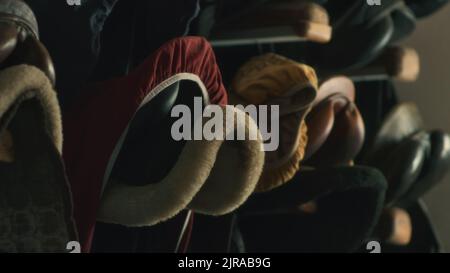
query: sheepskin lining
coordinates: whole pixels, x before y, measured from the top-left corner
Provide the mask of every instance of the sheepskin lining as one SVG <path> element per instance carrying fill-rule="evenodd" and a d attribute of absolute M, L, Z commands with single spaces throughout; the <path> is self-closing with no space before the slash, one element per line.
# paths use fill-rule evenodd
<path fill-rule="evenodd" d="M 45 123 L 46 121 L 45 127 L 58 150 L 61 154 L 62 148 L 62 130 L 61 115 L 56 94 L 53 90 L 51 83 L 41 70 L 35 67 L 28 65 L 18 65 L 2 70 L 0 77 L 0 98 L 0 117 L 3 117 L 17 101 L 19 97 L 23 96 L 29 89 L 34 91 L 26 96 L 34 96 L 42 106 Z"/>
<path fill-rule="evenodd" d="M 264 162 L 264 155 L 262 144 L 262 136 L 258 133 L 257 140 L 251 140 L 248 133 L 252 130 L 259 132 L 256 123 L 251 117 L 246 116 L 244 123 L 238 123 L 239 119 L 235 117 L 244 113 L 240 110 L 231 106 L 227 106 L 224 111 L 234 111 L 235 118 L 235 122 L 234 126 L 235 130 L 243 129 L 246 136 L 246 140 L 224 141 L 218 152 L 214 166 L 206 182 L 189 206 L 195 211 L 200 213 L 217 216 L 229 213 L 236 209 L 246 201 L 249 196 L 253 193 L 262 173 Z"/>
<path fill-rule="evenodd" d="M 179 158 L 172 170 L 160 183 L 137 187 L 116 183 L 105 191 L 99 213 L 98 221 L 129 226 L 151 226 L 171 218 L 189 206 L 196 211 L 214 215 L 224 214 L 232 211 L 244 202 L 253 191 L 259 179 L 264 160 L 264 154 L 262 150 L 260 135 L 258 140 L 240 141 L 240 149 L 235 149 L 228 152 L 228 145 L 224 145 L 225 140 L 208 140 L 187 141 Z M 227 155 L 232 154 L 239 155 L 240 168 L 232 172 L 229 180 L 219 179 L 228 175 L 220 172 L 228 162 L 229 158 L 221 158 L 218 153 L 222 148 L 221 155 Z M 245 126 L 246 132 L 251 129 L 257 130 L 256 124 L 249 117 L 244 124 L 235 124 L 235 126 Z M 239 111 L 231 106 L 221 108 L 235 111 Z M 244 146 L 248 151 L 242 152 Z"/>
<path fill-rule="evenodd" d="M 192 81 L 196 83 L 201 91 L 204 103 L 209 105 L 209 96 L 205 86 L 201 80 L 197 75 L 188 73 L 181 73 L 173 76 L 167 79 L 158 85 L 150 92 L 147 95 L 142 101 L 138 109 L 136 110 L 135 115 L 137 114 L 140 109 L 144 107 L 149 102 L 161 92 L 165 90 L 169 86 L 177 82 L 177 81 L 186 80 Z M 103 180 L 102 189 L 102 194 L 104 193 L 105 189 L 110 181 L 112 172 L 117 159 L 123 146 L 132 122 L 134 118 L 134 116 L 128 124 L 127 128 L 124 131 L 120 137 L 116 145 L 108 162 Z"/>
<path fill-rule="evenodd" d="M 72 217 L 72 207 L 70 191 L 64 172 L 62 161 L 55 143 L 61 143 L 61 139 L 55 141 L 55 137 L 61 136 L 61 132 L 55 132 L 55 128 L 61 128 L 61 124 L 58 124 L 59 110 L 55 94 L 46 76 L 36 68 L 29 66 L 17 66 L 0 71 L 0 134 L 5 144 L 5 135 L 10 135 L 14 156 L 14 161 L 8 163 L 0 162 L 0 226 L 4 229 L 0 234 L 0 252 L 66 252 L 67 241 L 78 240 Z"/>
<path fill-rule="evenodd" d="M 221 215 L 232 211 L 242 204 L 253 191 L 260 176 L 264 162 L 264 155 L 261 144 L 260 134 L 257 141 L 240 141 L 232 144 L 222 140 L 205 141 L 187 141 L 177 161 L 167 176 L 159 183 L 142 186 L 128 186 L 118 181 L 113 181 L 104 192 L 99 212 L 98 221 L 136 227 L 154 225 L 173 217 L 190 204 L 195 211 L 215 215 Z M 205 87 L 197 75 L 182 73 L 170 78 L 151 91 L 141 104 L 140 109 L 159 93 L 172 84 L 181 80 L 189 80 L 195 82 L 202 92 L 205 104 L 209 105 L 209 98 Z M 110 180 L 111 171 L 129 130 L 129 126 L 123 133 L 111 157 L 105 177 L 106 181 Z M 251 129 L 259 132 L 255 123 L 248 117 L 245 124 L 234 124 L 234 128 L 243 126 L 246 133 Z M 240 162 L 238 168 L 230 169 L 234 162 Z M 233 107 L 224 107 L 230 111 L 239 111 Z M 230 179 L 224 179 L 229 173 Z"/>

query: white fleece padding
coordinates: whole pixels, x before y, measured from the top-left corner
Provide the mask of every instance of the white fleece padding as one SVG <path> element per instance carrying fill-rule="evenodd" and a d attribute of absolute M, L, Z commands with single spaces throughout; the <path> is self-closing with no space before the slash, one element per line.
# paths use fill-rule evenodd
<path fill-rule="evenodd" d="M 61 113 L 56 93 L 53 88 L 47 76 L 39 69 L 33 66 L 27 65 L 18 65 L 4 69 L 0 71 L 0 118 L 4 116 L 7 111 L 13 106 L 14 106 L 18 99 L 37 99 L 40 103 L 46 122 L 48 132 L 59 152 L 61 153 L 63 140 L 62 130 Z"/>
<path fill-rule="evenodd" d="M 238 140 L 224 141 L 221 146 L 214 166 L 205 184 L 188 207 L 196 212 L 215 216 L 227 214 L 233 211 L 243 204 L 254 191 L 262 173 L 264 164 L 265 154 L 263 150 L 262 136 L 254 120 L 242 111 L 232 106 L 227 106 L 225 111 L 233 111 L 235 117 L 240 114 L 246 115 L 245 121 L 235 118 L 233 126 L 235 130 L 243 130 L 246 136 L 246 140 Z M 249 132 L 253 130 L 258 133 L 257 140 L 249 140 Z"/>
<path fill-rule="evenodd" d="M 162 82 L 155 87 L 144 97 L 139 106 L 136 110 L 134 114 L 135 116 L 141 108 L 142 108 L 154 98 L 162 92 L 169 86 L 179 81 L 184 80 L 188 80 L 196 83 L 201 91 L 202 97 L 205 104 L 208 105 L 210 104 L 210 100 L 209 95 L 205 86 L 199 76 L 191 73 L 180 73 L 172 76 Z M 126 129 L 123 132 L 115 146 L 113 151 L 108 162 L 105 172 L 102 183 L 102 188 L 101 192 L 103 193 L 110 179 L 111 173 L 114 167 L 114 165 L 121 150 L 124 142 L 128 133 L 129 127 L 134 117 L 133 117 L 128 124 Z"/>
<path fill-rule="evenodd" d="M 171 218 L 189 206 L 196 210 L 207 214 L 218 215 L 230 212 L 243 203 L 254 190 L 261 174 L 264 162 L 261 137 L 256 125 L 249 117 L 246 124 L 235 124 L 231 126 L 246 126 L 246 131 L 250 128 L 257 130 L 258 134 L 258 140 L 241 141 L 211 140 L 213 141 L 201 140 L 187 141 L 175 165 L 170 172 L 160 183 L 143 186 L 132 186 L 115 183 L 106 188 L 103 196 L 98 218 L 99 221 L 137 227 L 154 225 Z M 221 108 L 235 111 L 239 111 L 231 106 Z M 238 164 L 239 168 L 234 169 Z"/>

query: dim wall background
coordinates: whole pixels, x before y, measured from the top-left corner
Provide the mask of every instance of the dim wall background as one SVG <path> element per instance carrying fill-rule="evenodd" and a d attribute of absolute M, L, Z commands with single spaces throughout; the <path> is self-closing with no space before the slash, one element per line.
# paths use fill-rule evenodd
<path fill-rule="evenodd" d="M 414 47 L 419 53 L 421 57 L 421 75 L 418 81 L 414 83 L 397 83 L 399 96 L 402 101 L 412 101 L 417 102 L 428 129 L 441 128 L 450 133 L 450 5 L 436 13 L 436 14 L 419 22 L 416 32 L 409 38 L 401 43 L 404 45 Z M 432 191 L 425 197 L 432 219 L 441 238 L 446 252 L 450 252 L 450 175 L 443 183 Z"/>

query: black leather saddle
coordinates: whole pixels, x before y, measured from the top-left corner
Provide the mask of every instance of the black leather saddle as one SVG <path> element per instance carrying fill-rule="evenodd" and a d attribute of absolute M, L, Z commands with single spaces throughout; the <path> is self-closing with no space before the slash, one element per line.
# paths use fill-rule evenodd
<path fill-rule="evenodd" d="M 185 105 L 193 110 L 194 97 L 203 97 L 202 91 L 196 83 L 186 80 L 180 80 L 167 87 L 137 112 L 129 127 L 128 132 L 116 161 L 110 178 L 130 185 L 139 186 L 158 182 L 168 174 L 176 162 L 186 141 L 175 141 L 171 136 L 171 127 L 175 119 L 171 117 L 171 109 L 177 105 Z M 92 251 L 95 252 L 173 252 L 177 246 L 178 234 L 187 214 L 183 212 L 173 218 L 152 227 L 127 227 L 119 225 L 97 222 Z"/>
<path fill-rule="evenodd" d="M 423 129 L 424 126 L 418 110 L 413 104 L 404 103 L 396 106 L 386 118 L 379 130 L 363 160 L 364 164 L 380 169 L 387 179 L 389 184 L 386 200 L 389 205 L 396 204 L 401 204 L 407 206 L 415 202 L 438 183 L 440 183 L 450 168 L 450 150 L 447 144 L 450 140 L 448 134 L 439 130 L 427 131 Z"/>
<path fill-rule="evenodd" d="M 171 135 L 171 127 L 176 118 L 171 117 L 171 110 L 176 105 L 185 105 L 193 110 L 194 96 L 203 97 L 202 93 L 197 84 L 190 81 L 184 80 L 175 83 L 169 86 L 137 112 L 137 113 L 129 127 L 127 136 L 123 144 L 123 148 L 118 157 L 113 172 L 112 177 L 133 185 L 144 185 L 150 183 L 155 183 L 165 177 L 175 163 L 184 145 L 185 141 L 174 141 Z"/>
<path fill-rule="evenodd" d="M 309 47 L 307 59 L 309 63 L 313 64 L 320 70 L 325 72 L 332 71 L 344 71 L 350 69 L 355 69 L 363 67 L 376 59 L 387 45 L 400 39 L 410 34 L 415 28 L 416 18 L 410 9 L 400 0 L 385 2 L 380 6 L 373 6 L 367 5 L 366 1 L 352 0 L 346 1 L 329 1 L 324 4 L 329 13 L 333 28 L 333 38 L 330 43 L 319 45 L 314 44 Z"/>
<path fill-rule="evenodd" d="M 43 71 L 53 84 L 55 83 L 55 73 L 52 60 L 45 46 L 39 40 L 39 31 L 37 21 L 30 7 L 22 1 L 8 0 L 2 0 L 0 3 L 0 70 L 14 65 L 27 64 L 35 66 Z"/>
<path fill-rule="evenodd" d="M 384 198 L 387 185 L 384 177 L 379 171 L 365 167 L 341 167 L 316 170 L 304 170 L 299 172 L 292 181 L 270 192 L 255 194 L 240 210 L 238 223 L 247 251 L 252 252 L 352 252 L 357 250 L 374 229 L 384 205 Z M 312 209 L 306 210 L 300 208 L 306 204 L 312 205 Z"/>

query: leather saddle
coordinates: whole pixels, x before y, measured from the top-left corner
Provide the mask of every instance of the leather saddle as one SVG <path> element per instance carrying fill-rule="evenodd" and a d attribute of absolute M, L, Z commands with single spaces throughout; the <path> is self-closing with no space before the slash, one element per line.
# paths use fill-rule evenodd
<path fill-rule="evenodd" d="M 216 11 L 216 21 L 212 30 L 211 36 L 212 44 L 217 46 L 240 45 L 259 43 L 270 43 L 300 41 L 304 40 L 325 43 L 330 41 L 332 29 L 329 25 L 329 18 L 324 8 L 316 3 L 296 0 L 286 1 L 275 1 L 257 0 L 255 1 L 230 1 L 218 1 Z"/>
<path fill-rule="evenodd" d="M 308 143 L 306 147 L 304 163 L 306 165 L 317 167 L 321 167 L 339 165 L 349 165 L 359 152 L 363 145 L 365 134 L 364 124 L 360 113 L 354 102 L 355 98 L 355 88 L 353 82 L 345 77 L 339 76 L 330 78 L 324 81 L 319 88 L 318 95 L 314 103 L 311 111 L 306 117 L 306 123 L 308 127 Z"/>
<path fill-rule="evenodd" d="M 384 198 L 387 185 L 384 177 L 380 172 L 372 168 L 356 166 L 352 167 L 336 167 L 317 170 L 311 169 L 304 169 L 297 173 L 291 182 L 269 192 L 254 194 L 240 210 L 238 222 L 246 248 L 249 252 L 352 252 L 357 250 L 373 232 L 384 207 Z"/>
<path fill-rule="evenodd" d="M 175 119 L 171 117 L 171 111 L 175 105 L 185 105 L 193 110 L 193 97 L 203 97 L 202 90 L 195 83 L 185 80 L 180 80 L 168 86 L 146 105 L 138 110 L 131 123 L 111 175 L 111 180 L 123 181 L 132 186 L 143 186 L 161 181 L 173 168 L 185 144 L 185 140 L 175 141 L 171 136 L 171 127 Z M 171 219 L 154 226 L 144 227 L 133 227 L 101 222 L 97 223 L 94 239 L 92 245 L 92 252 L 171 252 L 178 251 L 177 246 L 178 242 L 184 235 L 182 230 L 183 222 L 187 220 L 187 214 L 183 212 Z"/>
<path fill-rule="evenodd" d="M 289 181 L 299 169 L 299 164 L 303 159 L 307 142 L 307 127 L 305 123 L 305 118 L 310 110 L 317 94 L 317 77 L 313 68 L 276 54 L 265 54 L 251 59 L 239 69 L 232 83 L 233 92 L 230 98 L 231 103 L 247 105 L 276 105 L 279 109 L 279 146 L 265 152 L 265 164 L 263 173 L 256 191 L 264 191 L 272 189 Z M 277 124 L 272 121 L 271 126 Z"/>
<path fill-rule="evenodd" d="M 45 47 L 40 43 L 37 22 L 31 9 L 22 1 L 0 0 L 0 99 L 1 103 L 0 110 L 0 196 L 1 201 L 0 209 L 2 232 L 0 232 L 0 252 L 32 253 L 37 252 L 68 252 L 67 245 L 70 241 L 77 241 L 78 237 L 72 213 L 72 202 L 71 193 L 61 156 L 62 148 L 62 132 L 61 115 L 56 93 L 52 86 L 55 80 L 52 62 Z"/>
<path fill-rule="evenodd" d="M 35 66 L 42 70 L 54 85 L 55 82 L 55 73 L 52 60 L 46 48 L 39 40 L 39 32 L 36 19 L 30 8 L 23 1 L 9 0 L 0 0 L 0 69 L 15 65 L 23 64 L 27 64 Z"/>
<path fill-rule="evenodd" d="M 159 182 L 171 170 L 178 158 L 186 141 L 175 141 L 171 136 L 171 127 L 176 120 L 175 118 L 171 117 L 171 112 L 174 106 L 179 105 L 185 105 L 193 109 L 194 97 L 202 97 L 202 92 L 197 85 L 189 81 L 179 81 L 169 86 L 162 92 L 138 111 L 129 127 L 126 139 L 124 140 L 123 147 L 118 157 L 112 174 L 113 178 L 138 186 Z"/>
<path fill-rule="evenodd" d="M 72 206 L 71 191 L 67 179 L 61 156 L 62 148 L 62 130 L 59 106 L 56 95 L 47 77 L 37 68 L 26 65 L 20 65 L 7 68 L 0 71 L 0 100 L 3 104 L 0 108 L 0 191 L 1 200 L 0 209 L 2 231 L 0 235 L 0 252 L 37 253 L 57 252 L 62 253 L 67 251 L 66 247 L 69 242 L 78 240 L 74 221 L 72 217 Z"/>
<path fill-rule="evenodd" d="M 174 106 L 179 104 L 188 105 L 193 109 L 193 96 L 202 96 L 201 90 L 189 81 L 180 81 L 172 84 L 137 112 L 130 126 L 112 173 L 112 179 L 123 181 L 134 186 L 141 186 L 158 182 L 164 178 L 173 167 L 183 148 L 185 141 L 174 141 L 170 135 L 173 118 L 171 118 L 171 111 Z M 176 251 L 178 240 L 183 237 L 182 225 L 187 216 L 184 212 L 172 219 L 152 227 L 128 227 L 114 224 L 102 223 L 97 223 L 91 252 L 172 252 Z"/>
<path fill-rule="evenodd" d="M 329 43 L 322 45 L 311 45 L 308 51 L 307 62 L 316 66 L 318 70 L 326 73 L 330 71 L 344 71 L 361 68 L 375 60 L 382 52 L 387 45 L 400 39 L 410 34 L 415 28 L 415 16 L 404 3 L 402 0 L 391 1 L 384 3 L 380 6 L 370 6 L 364 1 L 353 0 L 349 1 L 328 1 L 324 6 L 329 12 L 332 26 L 334 31 L 333 38 Z"/>
<path fill-rule="evenodd" d="M 439 130 L 429 131 L 424 130 L 424 125 L 418 110 L 414 104 L 406 103 L 396 106 L 386 118 L 373 141 L 371 147 L 364 157 L 363 162 L 368 165 L 379 168 L 386 176 L 389 183 L 389 187 L 386 200 L 388 204 L 400 204 L 405 207 L 415 202 L 424 194 L 442 180 L 450 167 L 450 152 L 447 146 L 444 144 L 449 142 L 449 137 L 446 133 Z"/>

